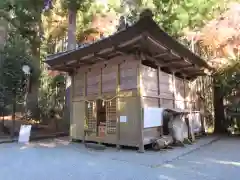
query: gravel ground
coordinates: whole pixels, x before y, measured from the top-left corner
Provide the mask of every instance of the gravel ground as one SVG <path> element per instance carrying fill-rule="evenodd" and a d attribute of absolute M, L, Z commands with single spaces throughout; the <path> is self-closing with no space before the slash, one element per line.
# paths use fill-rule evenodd
<path fill-rule="evenodd" d="M 134 150 L 123 150 L 117 153 L 115 149 L 108 148 L 106 151 L 95 151 L 85 149 L 82 144 L 70 144 L 66 139 L 60 139 L 41 141 L 25 145 L 13 143 L 0 145 L 0 179 L 9 180 L 99 180 L 189 180 L 239 180 L 240 164 L 240 158 L 239 154 L 240 144 L 240 139 L 236 138 L 222 138 L 222 139 L 207 145 L 199 147 L 206 140 L 201 140 L 195 145 L 184 148 L 179 148 L 166 152 L 154 152 L 148 151 L 143 154 L 136 153 Z"/>

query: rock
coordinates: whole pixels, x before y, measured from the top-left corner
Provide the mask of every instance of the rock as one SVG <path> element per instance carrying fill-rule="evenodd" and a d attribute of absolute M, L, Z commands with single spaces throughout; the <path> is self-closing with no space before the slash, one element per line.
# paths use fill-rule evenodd
<path fill-rule="evenodd" d="M 158 150 L 162 149 L 167 148 L 173 143 L 173 138 L 170 136 L 164 136 L 159 139 L 154 140 L 153 142 L 153 146 L 152 146 L 154 150 Z"/>

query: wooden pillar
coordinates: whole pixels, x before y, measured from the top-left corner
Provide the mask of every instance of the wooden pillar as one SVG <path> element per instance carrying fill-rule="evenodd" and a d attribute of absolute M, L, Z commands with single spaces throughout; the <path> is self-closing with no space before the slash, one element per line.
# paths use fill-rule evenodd
<path fill-rule="evenodd" d="M 183 80 L 184 82 L 184 109 L 188 108 L 187 107 L 186 96 L 186 78 L 185 75 Z M 190 120 L 187 116 L 185 120 L 185 121 L 187 125 L 188 131 L 188 138 L 191 138 L 191 129 Z"/>
<path fill-rule="evenodd" d="M 197 99 L 197 101 L 196 101 L 196 106 L 198 107 L 198 89 L 199 89 L 199 78 L 196 79 L 196 88 L 195 88 L 195 91 L 196 91 L 196 96 L 195 99 Z M 198 109 L 198 108 L 197 109 Z"/>
<path fill-rule="evenodd" d="M 160 68 L 158 65 L 157 72 L 157 79 L 158 93 L 158 106 L 161 107 L 161 103 L 160 92 Z"/>
<path fill-rule="evenodd" d="M 84 75 L 84 86 L 83 93 L 85 99 L 87 95 L 87 72 L 85 72 Z"/>
<path fill-rule="evenodd" d="M 122 148 L 120 146 L 120 125 L 121 127 L 120 123 L 119 106 L 119 101 L 120 85 L 120 64 L 118 64 L 117 67 L 117 74 L 116 78 L 117 76 L 116 81 L 117 86 L 116 89 L 116 96 L 117 96 L 116 100 L 116 104 L 117 112 L 116 114 L 117 118 L 116 116 L 117 120 L 116 125 L 117 125 L 116 130 L 116 136 L 117 138 L 116 143 L 117 149 L 118 149 Z"/>
<path fill-rule="evenodd" d="M 84 118 L 84 128 L 83 139 L 83 143 L 85 143 L 86 134 L 85 127 L 85 126 L 87 122 L 88 105 L 87 100 L 86 102 L 87 92 L 87 72 L 85 72 L 84 75 L 84 87 L 83 91 L 84 99 L 84 107 L 85 111 Z"/>
<path fill-rule="evenodd" d="M 143 138 L 144 121 L 143 114 L 142 99 L 140 98 L 142 98 L 141 87 L 142 89 L 141 84 L 141 78 L 142 80 L 141 71 L 141 61 L 140 59 L 137 69 L 137 81 L 138 85 L 137 83 L 138 91 L 138 97 L 140 105 L 140 113 L 139 111 L 140 115 L 139 128 L 139 152 L 142 153 L 145 151 L 144 146 L 143 140 L 144 136 Z"/>
<path fill-rule="evenodd" d="M 202 86 L 203 90 L 202 88 L 203 95 L 206 95 L 204 94 L 208 92 L 205 91 L 206 82 L 206 80 L 205 82 L 203 78 L 207 78 L 205 77 L 201 77 L 202 82 Z M 205 98 L 206 97 L 204 97 L 204 98 Z"/>
<path fill-rule="evenodd" d="M 185 75 L 183 80 L 184 82 L 184 109 L 188 108 L 187 107 L 186 100 L 186 78 Z"/>
<path fill-rule="evenodd" d="M 158 65 L 157 72 L 157 78 L 158 92 L 158 106 L 161 107 L 162 105 L 161 99 L 160 96 L 161 92 L 160 91 L 160 68 Z M 160 126 L 160 136 L 163 136 L 163 126 Z"/>
<path fill-rule="evenodd" d="M 101 98 L 102 94 L 102 73 L 103 69 L 101 67 L 100 71 L 100 75 L 99 88 L 99 95 Z"/>
<path fill-rule="evenodd" d="M 175 72 L 172 73 L 172 78 L 173 92 L 173 108 L 175 108 L 175 95 L 176 90 L 176 86 L 175 82 L 176 84 L 175 79 Z"/>
<path fill-rule="evenodd" d="M 70 103 L 69 108 L 70 124 L 72 124 L 73 120 L 73 101 L 75 92 L 74 91 L 75 87 L 74 89 L 75 85 L 75 83 L 74 78 L 75 80 L 74 75 L 75 77 L 75 72 L 74 72 L 70 74 L 69 75 L 71 79 L 71 85 L 70 92 L 69 101 Z"/>
<path fill-rule="evenodd" d="M 75 11 L 70 10 L 69 13 L 69 18 L 68 35 L 68 50 L 72 50 L 76 48 L 76 16 L 76 11 L 74 10 Z M 70 102 L 71 102 L 71 87 L 68 87 L 66 85 L 66 91 L 69 88 L 70 88 L 70 94 L 69 98 L 66 92 L 66 96 L 65 102 L 64 115 L 64 120 L 70 122 L 70 118 L 71 110 L 70 111 L 71 105 L 67 103 Z M 66 79 L 67 81 L 71 81 L 69 75 L 66 75 Z"/>
<path fill-rule="evenodd" d="M 200 97 L 198 96 L 202 95 L 198 93 L 201 93 L 198 91 L 201 91 L 200 86 L 200 79 L 198 78 L 196 83 L 197 91 L 197 102 L 196 103 L 198 107 L 197 106 L 199 112 L 201 108 L 200 105 L 201 107 Z"/>
<path fill-rule="evenodd" d="M 191 104 L 190 109 L 190 116 L 191 118 L 189 120 L 190 127 L 191 139 L 193 143 L 195 141 L 195 137 L 192 124 L 193 124 L 192 121 L 192 117 L 193 113 L 192 112 L 193 104 L 192 95 L 189 97 L 191 97 L 190 100 Z M 192 85 L 192 81 L 190 86 L 191 94 L 193 93 L 192 90 L 193 90 Z"/>

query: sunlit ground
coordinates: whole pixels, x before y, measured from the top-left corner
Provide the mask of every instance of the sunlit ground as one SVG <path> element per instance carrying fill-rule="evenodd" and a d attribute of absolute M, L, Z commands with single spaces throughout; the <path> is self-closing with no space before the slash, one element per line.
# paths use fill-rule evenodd
<path fill-rule="evenodd" d="M 82 144 L 74 143 L 70 143 L 67 138 L 64 138 L 34 142 L 27 144 L 4 144 L 0 145 L 0 177 L 4 177 L 4 179 L 11 180 L 19 179 L 20 180 L 49 180 L 110 180 L 185 180 L 239 180 L 240 164 L 240 158 L 239 154 L 240 144 L 240 138 L 225 138 L 208 145 L 203 146 L 199 149 L 191 152 L 191 148 L 197 144 L 184 148 L 179 148 L 172 150 L 160 152 L 156 152 L 148 151 L 144 154 L 140 154 L 133 150 L 127 149 L 118 151 L 114 148 L 108 148 L 104 151 L 97 151 L 86 149 Z M 198 145 L 205 141 L 204 139 L 198 141 Z"/>

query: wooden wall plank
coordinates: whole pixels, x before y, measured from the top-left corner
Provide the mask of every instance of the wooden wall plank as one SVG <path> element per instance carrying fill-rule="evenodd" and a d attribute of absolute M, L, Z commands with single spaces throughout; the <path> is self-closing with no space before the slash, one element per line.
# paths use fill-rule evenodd
<path fill-rule="evenodd" d="M 154 105 L 154 106 L 158 105 L 156 103 L 159 98 L 161 99 L 160 104 L 161 107 L 169 108 L 173 108 L 184 109 L 185 107 L 188 109 L 193 108 L 191 109 L 196 109 L 195 106 L 196 106 L 196 102 L 192 102 L 197 100 L 196 89 L 195 89 L 191 87 L 192 82 L 188 81 L 186 81 L 184 86 L 184 79 L 179 78 L 175 76 L 175 81 L 174 79 L 175 84 L 173 84 L 173 75 L 171 74 L 166 73 L 160 70 L 159 73 L 159 82 L 158 79 L 158 70 L 147 66 L 142 65 L 141 71 L 142 73 L 142 95 L 147 97 L 142 98 L 143 102 L 143 105 L 148 107 Z M 155 104 L 150 101 L 151 97 L 156 99 L 155 100 Z M 159 83 L 159 90 L 158 87 L 158 81 Z"/>
<path fill-rule="evenodd" d="M 191 95 L 190 82 L 188 81 L 186 81 L 185 86 L 186 100 L 187 101 L 191 101 Z"/>
<path fill-rule="evenodd" d="M 126 90 L 137 89 L 137 61 L 132 61 L 128 60 L 130 61 L 125 61 L 125 62 L 120 64 L 120 90 Z"/>
<path fill-rule="evenodd" d="M 172 75 L 170 74 L 168 74 L 162 71 L 160 71 L 159 75 L 160 81 L 159 79 L 160 85 L 160 96 L 163 96 L 169 99 L 172 99 L 173 98 L 172 93 L 173 95 L 173 90 Z"/>
<path fill-rule="evenodd" d="M 153 98 L 143 97 L 142 100 L 142 106 L 145 107 L 159 107 L 158 100 L 157 98 Z"/>
<path fill-rule="evenodd" d="M 117 75 L 117 65 L 108 66 L 108 64 L 106 67 L 102 69 L 102 93 L 115 92 L 116 92 L 117 84 L 116 85 L 117 79 L 116 81 Z"/>
<path fill-rule="evenodd" d="M 90 71 L 87 74 L 87 95 L 97 95 L 99 92 L 99 87 L 100 79 L 101 69 L 94 69 Z"/>
<path fill-rule="evenodd" d="M 79 72 L 78 71 L 74 77 L 74 81 L 73 85 L 74 84 L 73 91 L 74 95 L 73 93 L 73 97 L 82 96 L 84 96 L 84 74 L 82 74 Z"/>
<path fill-rule="evenodd" d="M 157 96 L 158 94 L 158 79 L 157 69 L 152 68 L 147 66 L 142 65 L 141 68 L 142 78 L 141 83 L 142 81 L 142 95 L 145 96 Z"/>
<path fill-rule="evenodd" d="M 162 102 L 161 107 L 168 108 L 173 108 L 173 100 L 169 99 L 162 99 Z"/>

